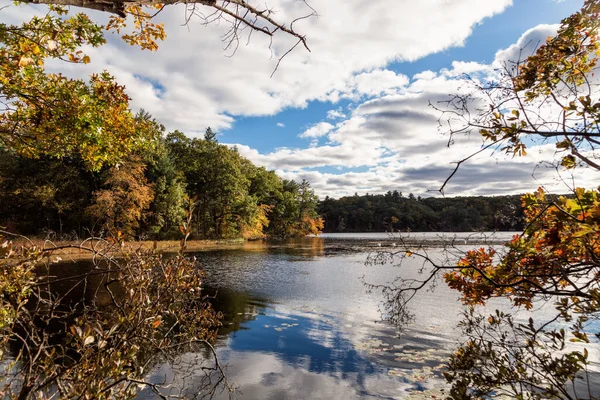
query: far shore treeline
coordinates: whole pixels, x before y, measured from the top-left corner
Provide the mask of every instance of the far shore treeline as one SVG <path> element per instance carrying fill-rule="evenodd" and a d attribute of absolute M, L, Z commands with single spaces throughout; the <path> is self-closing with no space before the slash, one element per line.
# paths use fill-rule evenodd
<path fill-rule="evenodd" d="M 481 196 L 453 197 L 429 197 L 425 198 L 415 197 L 412 193 L 405 196 L 397 191 L 389 191 L 384 195 L 357 195 L 333 199 L 327 197 L 319 203 L 318 212 L 325 221 L 324 232 L 375 232 L 418 231 L 422 232 L 435 231 L 458 232 L 481 231 L 515 231 L 523 229 L 525 220 L 521 202 L 521 195 L 511 195 L 487 197 Z"/>
<path fill-rule="evenodd" d="M 256 166 L 239 154 L 237 150 L 218 143 L 214 132 L 208 127 L 203 139 L 191 139 L 177 131 L 165 134 L 164 127 L 142 110 L 136 117 L 137 125 L 148 131 L 138 135 L 148 141 L 114 165 L 105 164 L 99 171 L 92 170 L 75 152 L 60 158 L 43 155 L 34 158 L 19 155 L 12 149 L 0 146 L 0 227 L 11 232 L 30 236 L 72 239 L 93 236 L 100 236 L 124 239 L 147 239 L 156 240 L 181 238 L 182 224 L 191 222 L 191 239 L 261 238 L 266 236 L 279 237 L 292 237 L 321 232 L 323 223 L 316 213 L 318 198 L 308 183 L 282 179 L 273 172 Z"/>

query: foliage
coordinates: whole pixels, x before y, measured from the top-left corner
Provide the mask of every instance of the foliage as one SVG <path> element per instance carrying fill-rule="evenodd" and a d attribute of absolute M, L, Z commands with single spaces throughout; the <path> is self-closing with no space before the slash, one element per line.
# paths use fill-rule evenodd
<path fill-rule="evenodd" d="M 285 182 L 273 172 L 255 166 L 236 151 L 213 140 L 189 139 L 179 132 L 174 132 L 164 137 L 164 128 L 143 110 L 136 117 L 136 128 L 144 131 L 143 135 L 152 139 L 148 151 L 130 154 L 115 166 L 105 166 L 98 172 L 89 171 L 82 159 L 66 157 L 59 160 L 49 157 L 32 159 L 20 156 L 9 150 L 0 152 L 0 225 L 9 227 L 13 232 L 38 235 L 45 232 L 82 237 L 89 232 L 104 233 L 114 237 L 131 237 L 161 239 L 172 239 L 179 237 L 179 227 L 185 219 L 188 199 L 194 199 L 195 209 L 191 235 L 196 238 L 260 238 L 268 236 L 301 236 L 311 233 L 318 233 L 322 228 L 316 210 L 318 200 L 307 182 L 299 185 L 292 181 Z"/>
<path fill-rule="evenodd" d="M 19 26 L 0 23 L 0 97 L 3 108 L 0 112 L 0 143 L 26 157 L 50 156 L 59 158 L 79 156 L 91 170 L 98 171 L 106 164 L 115 164 L 128 154 L 148 145 L 147 139 L 136 126 L 136 121 L 129 109 L 129 98 L 125 91 L 106 71 L 91 76 L 89 82 L 78 79 L 71 79 L 61 74 L 45 73 L 45 63 L 51 58 L 73 63 L 90 63 L 90 58 L 83 50 L 85 46 L 98 47 L 106 42 L 104 31 L 117 32 L 127 44 L 151 51 L 158 49 L 157 42 L 166 37 L 163 23 L 154 23 L 154 18 L 167 5 L 156 1 L 135 1 L 23 0 L 24 3 L 49 4 L 47 15 L 35 17 Z M 223 20 L 231 25 L 231 30 L 225 35 L 226 47 L 235 52 L 243 29 L 249 28 L 270 36 L 277 32 L 282 32 L 297 39 L 296 45 L 301 44 L 308 49 L 305 37 L 294 30 L 292 24 L 277 21 L 269 8 L 256 7 L 245 2 L 199 0 L 187 3 L 189 15 L 197 15 L 207 24 Z M 84 12 L 70 15 L 67 6 L 75 6 L 112 13 L 106 25 L 95 23 Z M 207 18 L 195 10 L 197 6 L 212 8 L 215 12 Z M 315 15 L 314 10 L 308 7 L 311 12 L 301 18 Z"/>
<path fill-rule="evenodd" d="M 153 189 L 148 183 L 144 175 L 145 166 L 138 157 L 130 156 L 126 161 L 111 168 L 107 171 L 107 177 L 105 181 L 105 188 L 94 192 L 94 203 L 85 211 L 91 216 L 102 224 L 103 228 L 113 237 L 132 237 L 139 226 L 141 220 L 144 216 L 144 212 L 149 208 L 154 196 Z"/>
<path fill-rule="evenodd" d="M 316 211 L 318 200 L 307 181 L 299 185 L 293 181 L 283 181 L 272 172 L 255 166 L 239 154 L 236 150 L 218 143 L 215 134 L 208 128 L 204 139 L 190 139 L 177 130 L 167 135 L 166 144 L 176 166 L 184 174 L 189 197 L 196 198 L 195 237 L 216 238 L 244 236 L 250 238 L 258 238 L 266 235 L 282 237 L 303 236 L 309 233 L 318 233 L 322 229 Z"/>
<path fill-rule="evenodd" d="M 145 177 L 154 190 L 154 197 L 148 209 L 144 214 L 143 222 L 145 222 L 142 234 L 144 236 L 148 235 L 155 239 L 173 239 L 179 237 L 179 225 L 185 220 L 187 197 L 185 179 L 181 171 L 177 169 L 174 161 L 169 152 L 164 139 L 164 127 L 142 109 L 136 116 L 139 129 L 145 129 L 146 135 L 154 138 L 154 143 L 150 150 L 145 152 L 140 155 L 146 167 Z"/>
<path fill-rule="evenodd" d="M 265 228 L 269 225 L 269 221 L 267 217 L 268 213 L 271 211 L 272 207 L 266 204 L 261 204 L 255 208 L 254 213 L 248 216 L 247 220 L 241 226 L 241 234 L 244 239 L 258 239 L 266 237 L 264 232 Z"/>
<path fill-rule="evenodd" d="M 462 322 L 463 342 L 451 358 L 445 376 L 451 384 L 450 398 L 476 399 L 506 396 L 518 399 L 586 399 L 598 397 L 589 349 L 600 340 L 597 324 L 600 312 L 600 191 L 578 188 L 570 196 L 552 197 L 542 189 L 521 197 L 525 220 L 524 231 L 503 246 L 493 246 L 467 251 L 460 248 L 448 248 L 448 259 L 460 254 L 455 264 L 434 259 L 424 251 L 413 251 L 408 248 L 375 258 L 375 262 L 393 259 L 402 261 L 405 257 L 417 257 L 424 260 L 423 279 L 400 279 L 381 288 L 388 299 L 388 310 L 397 321 L 405 321 L 408 316 L 406 305 L 415 293 L 443 276 L 446 283 L 461 294 L 463 303 L 469 307 Z M 600 107 L 597 76 L 599 52 L 600 4 L 597 0 L 586 0 L 581 11 L 563 20 L 557 34 L 524 61 L 505 66 L 498 79 L 486 87 L 471 79 L 476 88 L 474 95 L 453 97 L 447 104 L 441 123 L 446 119 L 453 135 L 476 129 L 487 141 L 487 147 L 499 146 L 511 155 L 525 155 L 527 146 L 537 140 L 556 144 L 557 159 L 545 160 L 558 168 L 600 169 L 595 159 L 599 136 L 598 129 Z M 489 315 L 481 314 L 475 308 L 498 297 L 511 305 L 514 312 L 497 311 Z M 528 313 L 531 317 L 523 319 L 522 313 L 544 305 L 543 312 Z M 469 108 L 483 99 L 485 104 L 475 111 Z"/>
<path fill-rule="evenodd" d="M 397 191 L 389 192 L 384 195 L 376 195 L 350 196 L 334 199 L 327 197 L 319 203 L 317 211 L 325 220 L 324 232 L 378 232 L 415 231 L 419 232 L 434 231 L 468 232 L 473 231 L 513 231 L 524 228 L 524 217 L 518 195 L 487 197 L 468 197 L 422 198 L 411 195 L 407 197 Z"/>
<path fill-rule="evenodd" d="M 592 398 L 597 395 L 591 388 L 592 382 L 588 346 L 600 339 L 596 326 L 600 311 L 600 228 L 600 190 L 575 189 L 574 197 L 550 197 L 540 188 L 536 193 L 521 196 L 526 219 L 526 229 L 503 246 L 491 246 L 468 251 L 456 246 L 446 248 L 446 260 L 429 256 L 426 249 L 417 249 L 407 244 L 392 252 L 383 251 L 370 258 L 371 263 L 386 263 L 392 260 L 400 266 L 407 257 L 423 260 L 422 279 L 398 279 L 391 285 L 372 285 L 372 289 L 380 289 L 387 298 L 386 307 L 392 321 L 402 325 L 412 318 L 406 306 L 416 292 L 434 283 L 441 275 L 449 287 L 458 291 L 468 309 L 461 324 L 464 341 L 451 358 L 445 376 L 451 384 L 450 398 L 470 399 L 489 398 L 503 395 L 517 399 Z M 515 310 L 539 308 L 543 304 L 554 304 L 554 313 L 546 306 L 538 319 L 534 313 L 527 321 L 521 316 L 499 311 L 486 316 L 478 313 L 475 307 L 487 305 L 489 300 L 498 298 L 508 300 Z M 462 254 L 457 263 L 451 264 L 456 254 Z"/>
<path fill-rule="evenodd" d="M 496 261 L 496 251 L 492 249 L 470 250 L 457 264 L 459 269 L 446 273 L 444 277 L 449 286 L 461 292 L 464 303 L 470 305 L 484 304 L 492 297 L 508 298 L 514 306 L 532 309 L 535 300 L 554 301 L 557 312 L 551 324 L 535 325 L 533 318 L 526 324 L 516 323 L 510 315 L 498 312 L 486 319 L 471 314 L 464 324 L 467 334 L 478 339 L 469 341 L 456 352 L 450 363 L 449 381 L 453 382 L 454 396 L 484 395 L 499 389 L 516 397 L 539 398 L 585 397 L 589 395 L 586 388 L 568 389 L 567 383 L 587 378 L 588 351 L 565 345 L 569 341 L 591 343 L 588 333 L 600 336 L 588 323 L 600 314 L 600 287 L 597 277 L 600 266 L 600 192 L 577 188 L 575 198 L 569 199 L 562 197 L 554 202 L 548 202 L 542 189 L 534 194 L 522 196 L 528 225 L 522 235 L 517 235 L 506 246 L 506 253 Z M 563 329 L 570 324 L 569 333 Z M 516 338 L 509 336 L 512 332 Z"/>
<path fill-rule="evenodd" d="M 30 246 L 13 249 L 10 242 L 5 241 L 2 247 L 0 266 L 3 278 L 0 282 L 0 361 L 4 364 L 0 376 L 2 398 L 44 398 L 57 395 L 61 398 L 106 399 L 113 398 L 132 398 L 144 387 L 160 392 L 160 386 L 144 381 L 144 377 L 156 362 L 172 362 L 180 352 L 205 347 L 212 351 L 210 342 L 214 340 L 220 317 L 207 303 L 202 291 L 203 274 L 194 260 L 180 256 L 165 258 L 157 254 L 129 253 L 120 261 L 102 256 L 107 243 L 84 244 L 74 247 L 95 253 L 98 262 L 86 271 L 81 265 L 73 275 L 56 276 L 57 268 L 50 260 L 60 253 L 60 248 L 42 249 Z M 209 393 L 223 380 L 222 369 L 216 364 L 206 369 L 206 379 L 213 378 L 204 388 Z M 20 379 L 11 379 L 17 373 Z"/>
<path fill-rule="evenodd" d="M 94 177 L 85 168 L 83 162 L 68 158 L 60 160 L 43 157 L 36 160 L 17 156 L 14 152 L 0 150 L 0 224 L 12 230 L 27 234 L 32 233 L 39 233 L 40 229 L 45 228 L 56 232 L 61 235 L 74 231 L 80 231 L 81 225 L 85 226 L 85 217 L 83 211 L 90 203 L 90 198 L 94 183 Z"/>
<path fill-rule="evenodd" d="M 316 209 L 318 202 L 318 198 L 310 188 L 310 184 L 304 179 L 298 186 L 297 198 L 298 204 L 298 220 L 290 236 L 304 236 L 308 234 L 318 235 L 324 226 L 324 220 L 318 216 Z"/>
<path fill-rule="evenodd" d="M 19 26 L 0 24 L 0 95 L 4 109 L 0 115 L 0 139 L 5 146 L 27 157 L 37 158 L 44 155 L 61 158 L 78 155 L 91 170 L 98 170 L 106 163 L 115 163 L 128 153 L 147 144 L 146 138 L 138 134 L 133 116 L 129 110 L 129 98 L 122 87 L 106 72 L 92 75 L 88 82 L 45 71 L 45 64 L 48 59 L 57 59 L 74 63 L 90 63 L 90 58 L 80 49 L 85 46 L 97 47 L 105 43 L 101 26 L 92 22 L 84 13 L 67 17 L 65 8 L 52 6 L 44 17 L 35 17 Z"/>
<path fill-rule="evenodd" d="M 490 82 L 483 82 L 466 76 L 471 93 L 453 96 L 441 106 L 434 105 L 442 114 L 440 126 L 446 127 L 452 143 L 452 136 L 478 131 L 487 142 L 485 148 L 498 148 L 514 157 L 527 155 L 526 149 L 533 143 L 555 144 L 556 152 L 563 154 L 554 163 L 569 169 L 579 166 L 600 169 L 594 150 L 600 145 L 598 126 L 600 122 L 600 106 L 598 72 L 598 58 L 600 54 L 600 5 L 597 0 L 586 0 L 580 11 L 563 20 L 556 36 L 551 37 L 530 56 L 524 60 L 512 60 L 505 63 Z M 458 162 L 456 169 L 471 156 Z"/>
<path fill-rule="evenodd" d="M 543 190 L 539 189 L 536 193 L 523 196 L 523 207 L 525 211 L 527 226 L 522 235 L 517 235 L 507 246 L 508 252 L 499 263 L 494 263 L 495 251 L 482 249 L 469 251 L 456 265 L 466 270 L 447 274 L 445 278 L 449 285 L 464 294 L 463 300 L 469 304 L 481 303 L 492 297 L 505 297 L 511 299 L 514 305 L 531 309 L 533 297 L 541 295 L 581 296 L 591 288 L 580 288 L 580 280 L 590 276 L 600 248 L 600 198 L 597 191 L 587 191 L 580 188 L 575 191 L 577 197 L 570 199 L 561 196 L 556 202 L 549 202 Z"/>
<path fill-rule="evenodd" d="M 317 16 L 316 11 L 305 2 L 307 13 L 291 21 L 281 21 L 275 17 L 276 11 L 267 5 L 254 5 L 244 1 L 216 0 L 193 0 L 186 3 L 185 16 L 186 24 L 194 17 L 198 18 L 203 25 L 224 23 L 230 27 L 223 39 L 226 49 L 235 52 L 241 41 L 250 40 L 251 32 L 256 32 L 273 37 L 276 32 L 281 32 L 294 39 L 296 43 L 286 54 L 301 44 L 309 51 L 306 38 L 294 29 L 294 22 L 299 20 Z M 113 0 L 93 1 L 69 0 L 20 0 L 24 3 L 41 4 L 57 4 L 78 7 L 110 13 L 111 15 L 105 29 L 121 34 L 122 40 L 131 45 L 137 45 L 144 49 L 156 50 L 158 46 L 156 42 L 165 38 L 164 24 L 152 21 L 165 7 L 176 3 L 157 0 L 137 0 L 127 1 Z M 134 28 L 122 32 L 132 20 Z M 278 60 L 284 59 L 285 55 Z"/>

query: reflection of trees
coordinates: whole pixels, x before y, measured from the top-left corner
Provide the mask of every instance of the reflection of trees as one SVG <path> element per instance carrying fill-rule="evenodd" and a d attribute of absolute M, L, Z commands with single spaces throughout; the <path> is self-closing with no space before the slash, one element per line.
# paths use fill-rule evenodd
<path fill-rule="evenodd" d="M 209 287 L 205 287 L 205 292 L 209 294 L 215 293 L 214 297 L 209 300 L 216 311 L 223 314 L 223 318 L 222 325 L 219 329 L 219 335 L 226 335 L 241 329 L 243 329 L 242 324 L 249 321 L 255 320 L 257 316 L 266 306 L 266 300 L 253 297 L 243 292 L 230 289 L 213 289 Z"/>
<path fill-rule="evenodd" d="M 325 244 L 323 239 L 318 237 L 303 237 L 301 238 L 277 239 L 270 239 L 265 241 L 249 242 L 244 243 L 243 249 L 247 251 L 257 251 L 277 253 L 282 253 L 287 255 L 296 256 L 300 255 L 303 256 L 316 257 L 323 256 L 325 252 Z"/>
<path fill-rule="evenodd" d="M 99 259 L 92 262 L 55 264 L 50 259 L 56 259 L 56 248 L 41 250 L 31 246 L 15 248 L 7 241 L 0 248 L 0 363 L 0 398 L 81 398 L 86 399 L 133 398 L 141 388 L 146 387 L 158 393 L 163 388 L 144 379 L 149 369 L 158 363 L 173 363 L 182 352 L 204 350 L 215 356 L 212 345 L 220 317 L 211 307 L 202 291 L 203 273 L 192 259 L 181 256 L 166 258 L 150 253 L 124 254 L 122 259 L 99 257 L 100 251 L 88 242 L 76 248 L 92 252 Z M 207 384 L 200 395 L 211 395 L 224 381 L 224 374 L 213 356 L 213 363 L 202 370 Z"/>

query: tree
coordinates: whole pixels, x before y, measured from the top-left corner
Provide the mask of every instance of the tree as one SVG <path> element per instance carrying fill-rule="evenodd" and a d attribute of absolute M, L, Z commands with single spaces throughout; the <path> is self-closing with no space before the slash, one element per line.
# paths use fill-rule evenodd
<path fill-rule="evenodd" d="M 209 127 L 208 127 L 205 132 L 204 136 L 204 140 L 208 142 L 217 142 L 216 135 L 216 133 Z"/>
<path fill-rule="evenodd" d="M 146 131 L 144 135 L 153 138 L 153 146 L 147 151 L 139 154 L 146 167 L 145 175 L 148 185 L 153 186 L 154 196 L 148 210 L 145 211 L 145 220 L 141 230 L 156 239 L 174 238 L 180 235 L 179 227 L 186 218 L 186 205 L 189 200 L 185 189 L 186 185 L 182 171 L 178 170 L 174 159 L 167 145 L 167 140 L 164 136 L 165 128 L 148 113 L 142 110 L 136 115 L 137 127 Z"/>
<path fill-rule="evenodd" d="M 460 292 L 464 303 L 471 306 L 481 304 L 494 297 L 508 298 L 514 306 L 532 309 L 536 300 L 554 301 L 557 313 L 549 320 L 535 323 L 531 318 L 527 324 L 518 324 L 510 314 L 498 312 L 486 319 L 469 314 L 463 326 L 470 339 L 452 357 L 447 377 L 453 384 L 453 395 L 459 397 L 484 396 L 494 391 L 500 391 L 516 397 L 536 398 L 588 398 L 599 394 L 589 392 L 588 367 L 590 362 L 587 348 L 573 348 L 566 345 L 569 341 L 591 344 L 590 334 L 600 338 L 600 332 L 588 323 L 600 315 L 600 206 L 600 191 L 577 189 L 573 199 L 562 197 L 555 201 L 548 201 L 542 189 L 533 194 L 523 196 L 527 227 L 523 234 L 515 236 L 497 262 L 497 252 L 494 248 L 473 250 L 466 253 L 457 264 L 458 269 L 445 273 L 444 278 L 448 285 Z"/>
<path fill-rule="evenodd" d="M 300 184 L 292 180 L 283 180 L 281 192 L 276 195 L 271 212 L 269 215 L 270 219 L 268 230 L 273 236 L 282 237 L 301 237 L 310 234 L 316 234 L 320 233 L 324 226 L 324 222 L 319 216 L 316 211 L 318 203 L 318 198 L 310 187 L 309 183 L 305 180 Z"/>
<path fill-rule="evenodd" d="M 229 389 L 212 347 L 222 315 L 214 311 L 206 300 L 202 287 L 203 273 L 193 258 L 169 257 L 140 252 L 107 256 L 112 250 L 106 241 L 89 241 L 79 246 L 71 246 L 38 248 L 32 245 L 16 246 L 9 240 L 3 240 L 0 250 L 0 359 L 3 366 L 0 372 L 0 396 L 4 399 L 58 398 L 105 399 L 134 399 L 141 389 L 148 388 L 161 397 L 169 388 L 144 380 L 149 371 L 159 363 L 175 363 L 180 353 L 207 351 L 207 364 L 203 365 L 198 397 L 211 397 L 217 389 Z M 55 264 L 53 260 L 69 247 L 91 253 L 94 261 L 91 265 L 79 265 L 75 273 L 65 272 L 65 265 Z"/>
<path fill-rule="evenodd" d="M 542 189 L 522 197 L 526 228 L 503 247 L 489 247 L 464 252 L 456 264 L 443 264 L 424 253 L 413 252 L 409 247 L 390 255 L 400 262 L 407 257 L 418 257 L 431 266 L 421 280 L 398 280 L 393 287 L 380 287 L 387 296 L 391 318 L 400 323 L 410 317 L 405 306 L 415 293 L 442 275 L 446 283 L 461 294 L 462 300 L 469 308 L 462 323 L 464 341 L 451 358 L 446 378 L 452 385 L 450 397 L 464 399 L 489 398 L 504 395 L 519 399 L 585 399 L 598 397 L 590 367 L 589 347 L 600 335 L 595 323 L 600 315 L 600 191 L 576 188 L 570 196 L 550 196 Z M 548 160 L 563 168 L 600 169 L 594 153 L 600 143 L 600 116 L 599 85 L 596 76 L 600 54 L 600 1 L 587 0 L 580 11 L 563 20 L 556 36 L 551 38 L 526 60 L 504 66 L 499 79 L 486 86 L 471 80 L 475 90 L 472 95 L 451 98 L 443 117 L 454 135 L 476 130 L 488 141 L 488 147 L 497 146 L 514 155 L 525 155 L 528 142 L 536 140 L 553 141 L 559 154 L 557 160 Z M 480 315 L 475 308 L 493 298 L 505 298 L 516 308 L 530 309 L 539 301 L 554 304 L 554 312 L 550 317 L 536 315 L 522 322 L 512 314 L 498 311 L 489 315 Z M 483 99 L 485 104 L 475 111 L 469 108 Z M 381 254 L 371 261 L 384 261 L 389 254 Z"/>
<path fill-rule="evenodd" d="M 93 184 L 93 176 L 86 171 L 80 160 L 72 159 L 66 159 L 60 160 L 45 158 L 34 160 L 19 156 L 9 151 L 0 151 L 0 225 L 9 227 L 15 231 L 24 234 L 40 234 L 43 229 L 56 232 L 60 235 L 67 232 L 82 232 L 79 228 L 87 222 L 82 212 L 90 203 Z"/>
<path fill-rule="evenodd" d="M 145 226 L 149 233 L 157 238 L 172 238 L 177 236 L 179 227 L 185 219 L 185 210 L 187 195 L 185 188 L 185 181 L 180 171 L 175 168 L 175 165 L 162 141 L 157 146 L 151 157 L 147 162 L 147 169 L 146 174 L 153 189 L 154 193 L 154 198 L 148 210 L 148 217 Z"/>
<path fill-rule="evenodd" d="M 144 217 L 144 213 L 149 207 L 154 197 L 154 191 L 147 181 L 144 175 L 146 167 L 138 156 L 130 156 L 129 159 L 107 171 L 107 177 L 104 183 L 105 188 L 94 192 L 94 203 L 86 209 L 87 213 L 101 223 L 106 232 L 115 238 L 132 238 Z"/>
<path fill-rule="evenodd" d="M 162 3 L 144 0 L 135 2 L 63 0 L 26 0 L 25 3 L 49 4 L 48 13 L 42 17 L 35 17 L 19 26 L 0 23 L 0 96 L 3 108 L 0 112 L 0 141 L 22 155 L 35 158 L 44 155 L 60 158 L 77 152 L 92 170 L 99 170 L 105 163 L 114 164 L 130 152 L 138 149 L 146 143 L 145 138 L 135 135 L 143 130 L 136 129 L 134 117 L 129 110 L 129 99 L 124 89 L 106 72 L 92 75 L 89 82 L 67 78 L 60 74 L 48 74 L 43 67 L 49 58 L 78 63 L 89 63 L 91 58 L 82 51 L 85 46 L 99 47 L 105 43 L 104 30 L 120 32 L 125 43 L 156 51 L 158 41 L 165 38 L 163 25 L 153 23 L 152 18 L 166 6 L 175 2 Z M 243 30 L 256 31 L 271 36 L 280 31 L 299 39 L 294 47 L 301 43 L 308 49 L 305 37 L 294 30 L 293 23 L 315 13 L 307 4 L 310 13 L 287 24 L 274 20 L 272 9 L 255 7 L 243 1 L 199 0 L 187 3 L 188 15 L 198 15 L 205 24 L 224 20 L 231 23 L 231 30 L 225 37 L 229 48 L 235 51 Z M 94 23 L 84 12 L 69 16 L 66 6 L 75 6 L 113 13 L 106 25 Z M 133 19 L 133 30 L 126 28 L 128 15 Z M 204 15 L 200 8 L 214 9 L 212 14 Z"/>
<path fill-rule="evenodd" d="M 76 63 L 88 63 L 90 58 L 81 51 L 82 46 L 98 47 L 105 42 L 101 26 L 92 22 L 84 13 L 68 17 L 64 8 L 52 6 L 44 17 L 35 17 L 19 26 L 0 24 L 0 96 L 3 108 L 0 114 L 0 139 L 7 148 L 12 149 L 24 156 L 35 158 L 45 155 L 58 158 L 77 155 L 93 170 L 98 170 L 106 163 L 114 163 L 133 150 L 144 145 L 146 139 L 136 131 L 135 121 L 128 107 L 129 98 L 122 87 L 106 72 L 92 75 L 89 82 L 67 78 L 60 74 L 47 74 L 44 67 L 47 59 L 58 59 Z"/>
<path fill-rule="evenodd" d="M 600 27 L 600 3 L 596 0 L 586 0 L 580 11 L 563 20 L 556 36 L 550 38 L 532 55 L 525 60 L 510 61 L 502 65 L 497 78 L 486 84 L 467 77 L 472 90 L 470 94 L 453 96 L 441 106 L 432 105 L 443 113 L 440 125 L 449 129 L 445 132 L 450 136 L 450 143 L 454 136 L 476 131 L 487 141 L 487 145 L 480 151 L 458 162 L 456 169 L 464 162 L 487 148 L 497 147 L 510 154 L 525 155 L 528 143 L 535 142 L 554 143 L 558 152 L 564 154 L 558 161 L 563 167 L 572 168 L 579 164 L 600 170 L 600 164 L 593 152 L 600 144 L 600 105 L 598 97 L 599 84 L 596 76 L 600 51 L 599 31 Z"/>
<path fill-rule="evenodd" d="M 184 172 L 189 195 L 196 199 L 197 204 L 195 221 L 196 235 L 205 238 L 235 237 L 239 232 L 240 217 L 244 214 L 248 204 L 248 195 L 249 181 L 243 170 L 242 156 L 225 146 L 221 145 L 208 134 L 213 131 L 207 130 L 207 137 L 211 140 L 188 139 L 177 133 L 170 134 L 167 139 L 168 146 L 176 158 L 176 165 Z"/>

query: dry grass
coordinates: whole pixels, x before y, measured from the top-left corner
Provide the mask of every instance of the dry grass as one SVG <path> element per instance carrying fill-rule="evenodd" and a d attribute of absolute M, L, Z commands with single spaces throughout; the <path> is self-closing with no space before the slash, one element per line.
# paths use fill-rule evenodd
<path fill-rule="evenodd" d="M 73 260 L 90 259 L 96 254 L 113 257 L 118 257 L 138 251 L 155 251 L 163 253 L 174 253 L 179 251 L 181 245 L 180 241 L 136 241 L 124 242 L 122 245 L 101 239 L 87 239 L 83 241 L 54 241 L 39 239 L 17 238 L 13 241 L 13 246 L 16 247 L 23 245 L 32 246 L 49 251 L 49 255 L 52 259 Z M 193 240 L 187 242 L 185 252 L 196 252 L 225 249 L 234 249 L 244 247 L 245 241 L 242 239 L 235 239 L 231 240 Z"/>

